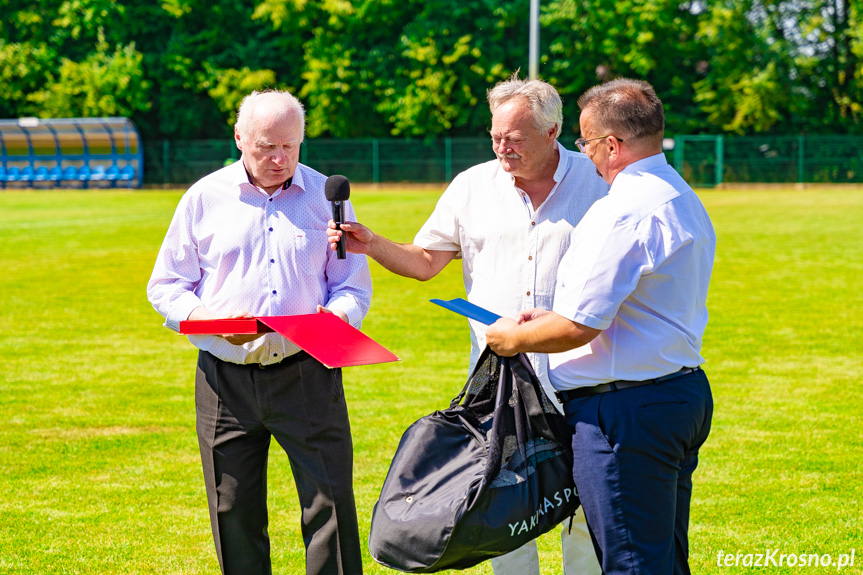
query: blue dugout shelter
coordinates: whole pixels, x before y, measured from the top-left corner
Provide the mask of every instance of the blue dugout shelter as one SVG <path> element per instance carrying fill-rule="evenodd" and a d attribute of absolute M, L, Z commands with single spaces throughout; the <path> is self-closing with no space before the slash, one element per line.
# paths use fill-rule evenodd
<path fill-rule="evenodd" d="M 143 149 L 140 136 L 134 124 L 127 118 L 108 118 L 49 119 L 21 118 L 14 120 L 0 120 L 0 185 L 4 187 L 29 187 L 38 188 L 65 187 L 86 188 L 122 186 L 140 188 L 143 181 Z"/>

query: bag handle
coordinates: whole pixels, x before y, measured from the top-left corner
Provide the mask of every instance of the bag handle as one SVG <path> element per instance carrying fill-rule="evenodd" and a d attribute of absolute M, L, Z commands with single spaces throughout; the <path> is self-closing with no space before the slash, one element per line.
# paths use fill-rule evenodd
<path fill-rule="evenodd" d="M 561 438 L 548 421 L 540 399 L 540 394 L 544 392 L 540 383 L 527 357 L 523 353 L 510 357 L 499 356 L 487 346 L 481 354 L 473 373 L 468 378 L 459 394 L 450 403 L 450 409 L 456 408 L 465 397 L 474 374 L 479 367 L 484 364 L 487 355 L 496 355 L 501 365 L 501 377 L 508 371 L 511 372 L 520 397 L 532 426 L 538 435 L 550 441 L 555 441 L 564 445 L 570 444 L 568 438 Z M 502 396 L 499 382 L 498 397 L 494 404 L 498 406 Z"/>
<path fill-rule="evenodd" d="M 466 394 L 468 387 L 470 383 L 470 379 L 469 377 L 460 393 L 452 400 L 450 405 L 450 409 L 457 407 Z"/>
<path fill-rule="evenodd" d="M 477 362 L 464 385 L 460 393 L 451 401 L 450 408 L 455 408 L 466 396 L 471 382 L 479 369 L 485 364 L 486 360 L 489 355 L 496 355 L 487 345 L 480 355 Z"/>
<path fill-rule="evenodd" d="M 508 358 L 500 356 L 487 347 L 482 355 L 490 354 L 497 356 L 501 368 L 494 403 L 494 420 L 488 438 L 489 455 L 487 461 L 486 477 L 494 479 L 499 474 L 502 462 L 502 455 L 504 448 L 504 435 L 503 428 L 507 419 L 497 417 L 502 410 L 513 410 L 508 401 L 513 392 L 512 375 Z"/>
<path fill-rule="evenodd" d="M 534 429 L 538 434 L 546 439 L 567 445 L 568 441 L 558 436 L 549 424 L 539 396 L 541 385 L 528 360 L 522 353 L 512 357 L 502 357 L 503 361 L 509 364 L 521 398 L 529 418 Z"/>

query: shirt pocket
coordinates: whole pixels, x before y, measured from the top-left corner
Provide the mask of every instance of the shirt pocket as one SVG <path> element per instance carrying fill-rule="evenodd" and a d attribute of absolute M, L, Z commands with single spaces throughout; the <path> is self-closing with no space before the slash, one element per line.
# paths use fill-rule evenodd
<path fill-rule="evenodd" d="M 295 253 L 298 270 L 310 275 L 319 275 L 324 273 L 327 263 L 329 247 L 326 231 L 318 229 L 298 229 L 295 238 Z"/>

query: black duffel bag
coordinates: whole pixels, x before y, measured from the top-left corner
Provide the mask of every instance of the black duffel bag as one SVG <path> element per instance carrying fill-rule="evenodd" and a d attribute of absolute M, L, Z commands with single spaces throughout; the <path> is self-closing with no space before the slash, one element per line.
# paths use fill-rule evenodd
<path fill-rule="evenodd" d="M 464 569 L 513 550 L 560 524 L 575 513 L 579 505 L 572 477 L 571 431 L 544 392 L 526 356 L 500 357 L 486 347 L 461 393 L 452 401 L 449 408 L 421 418 L 405 432 L 398 447 L 373 512 L 369 541 L 370 556 L 383 565 L 407 572 L 434 572 L 446 569 Z"/>

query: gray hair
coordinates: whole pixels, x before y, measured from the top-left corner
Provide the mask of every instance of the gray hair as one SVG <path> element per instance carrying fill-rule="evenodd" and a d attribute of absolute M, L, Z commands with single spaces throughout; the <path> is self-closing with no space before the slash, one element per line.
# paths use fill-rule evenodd
<path fill-rule="evenodd" d="M 287 91 L 272 89 L 274 90 L 255 91 L 243 98 L 239 106 L 235 125 L 240 134 L 245 136 L 250 134 L 254 116 L 254 112 L 258 105 L 268 101 L 275 110 L 277 115 L 288 116 L 293 113 L 298 113 L 300 117 L 304 135 L 305 123 L 305 113 L 303 105 L 297 98 Z"/>
<path fill-rule="evenodd" d="M 495 85 L 487 94 L 490 109 L 492 113 L 501 105 L 513 99 L 523 99 L 529 104 L 536 128 L 543 133 L 553 127 L 557 127 L 554 137 L 557 138 L 561 134 L 563 120 L 562 101 L 556 89 L 546 82 L 539 80 L 522 80 L 518 78 L 518 70 L 510 78 Z"/>
<path fill-rule="evenodd" d="M 595 86 L 586 91 L 577 101 L 581 110 L 591 109 L 600 130 L 619 135 L 622 140 L 661 139 L 664 132 L 664 112 L 662 103 L 649 83 L 643 81 L 625 78 L 620 78 Z"/>

